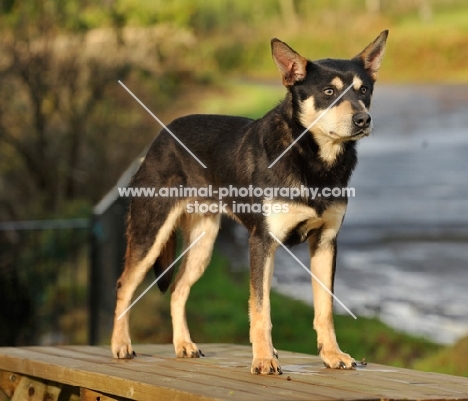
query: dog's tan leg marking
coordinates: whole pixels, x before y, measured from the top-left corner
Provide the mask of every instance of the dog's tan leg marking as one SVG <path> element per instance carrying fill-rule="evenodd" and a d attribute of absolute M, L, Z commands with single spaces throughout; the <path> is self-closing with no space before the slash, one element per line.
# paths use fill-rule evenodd
<path fill-rule="evenodd" d="M 314 327 L 317 333 L 317 342 L 320 355 L 325 365 L 330 368 L 352 368 L 356 365 L 354 359 L 349 355 L 342 352 L 339 347 L 336 338 L 333 319 L 333 297 L 314 279 L 312 279 L 312 284 L 314 296 L 314 306 L 315 310 Z M 333 271 L 335 267 L 336 237 L 342 221 L 346 208 L 346 204 L 338 204 L 325 211 L 323 215 L 324 223 L 320 235 L 315 237 L 310 237 L 309 242 L 311 257 L 311 269 L 314 275 L 331 291 L 333 291 Z"/>
<path fill-rule="evenodd" d="M 263 269 L 263 276 L 261 279 L 261 299 L 259 296 L 259 292 L 254 283 L 255 278 L 251 278 L 249 305 L 250 321 L 250 339 L 253 349 L 253 359 L 251 369 L 251 373 L 256 374 L 282 374 L 280 366 L 278 362 L 278 356 L 277 352 L 273 346 L 271 334 L 272 327 L 270 311 L 270 294 L 271 282 L 274 266 L 274 250 L 265 258 Z"/>
<path fill-rule="evenodd" d="M 112 353 L 115 358 L 132 358 L 134 354 L 131 343 L 129 328 L 129 311 L 122 316 L 120 315 L 129 307 L 133 295 L 137 287 L 141 283 L 149 269 L 152 267 L 162 248 L 173 231 L 181 214 L 185 207 L 185 204 L 178 204 L 169 214 L 166 220 L 158 232 L 152 246 L 146 255 L 142 260 L 138 261 L 133 260 L 130 240 L 127 246 L 127 251 L 125 264 L 125 268 L 118 281 L 117 296 L 116 306 L 114 316 L 114 323 L 111 344 Z"/>
<path fill-rule="evenodd" d="M 173 340 L 176 356 L 192 358 L 203 356 L 197 345 L 193 343 L 191 338 L 186 320 L 185 306 L 189 295 L 191 286 L 202 276 L 210 260 L 214 243 L 219 230 L 220 219 L 220 215 L 185 214 L 181 220 L 181 225 L 184 236 L 185 249 L 188 246 L 205 231 L 205 235 L 187 252 L 185 256 L 172 288 L 171 305 L 171 312 L 173 328 Z"/>

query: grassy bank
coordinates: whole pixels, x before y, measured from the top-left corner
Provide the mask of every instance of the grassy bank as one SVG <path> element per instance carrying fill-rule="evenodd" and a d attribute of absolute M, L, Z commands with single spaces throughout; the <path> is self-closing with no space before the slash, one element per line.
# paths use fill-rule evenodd
<path fill-rule="evenodd" d="M 415 363 L 413 368 L 420 370 L 431 371 L 468 377 L 468 335 L 458 341 L 455 345 L 444 348 L 435 353 L 429 355 Z"/>
<path fill-rule="evenodd" d="M 194 286 L 191 292 L 187 310 L 187 316 L 193 340 L 200 343 L 209 342 L 218 342 L 244 344 L 249 344 L 248 332 L 249 328 L 247 303 L 248 299 L 248 272 L 231 272 L 227 258 L 215 253 L 212 261 L 205 274 Z M 412 367 L 420 359 L 439 351 L 441 347 L 421 338 L 416 338 L 394 330 L 376 319 L 360 317 L 356 320 L 348 316 L 336 315 L 335 322 L 337 335 L 342 350 L 350 353 L 357 359 L 365 358 L 370 362 L 406 367 Z M 313 311 L 311 307 L 302 302 L 288 298 L 273 291 L 271 297 L 274 345 L 279 349 L 316 354 L 316 335 L 312 327 Z M 133 342 L 171 342 L 171 332 L 168 294 L 162 296 L 154 289 L 145 295 L 132 311 Z M 152 281 L 154 277 L 148 277 L 148 282 Z"/>
<path fill-rule="evenodd" d="M 324 2 L 313 6 L 304 2 L 294 21 L 285 21 L 283 16 L 272 14 L 256 20 L 237 21 L 237 25 L 227 26 L 220 24 L 207 34 L 201 33 L 197 47 L 197 67 L 209 74 L 217 74 L 225 80 L 226 76 L 245 76 L 257 79 L 277 79 L 277 71 L 271 59 L 269 41 L 273 36 L 285 41 L 301 54 L 309 59 L 334 58 L 350 58 L 358 53 L 384 29 L 390 30 L 386 53 L 379 76 L 380 82 L 468 82 L 468 61 L 462 49 L 468 47 L 468 31 L 466 23 L 468 16 L 468 2 L 435 3 L 430 12 L 424 15 L 422 10 L 410 6 L 392 10 L 390 1 L 382 13 L 371 14 L 365 11 L 363 5 L 356 2 L 339 2 L 333 6 Z M 204 59 L 198 58 L 201 53 L 205 55 Z M 236 40 L 230 40 L 234 36 Z"/>
<path fill-rule="evenodd" d="M 387 50 L 379 79 L 388 82 L 468 82 L 468 60 L 463 50 L 468 46 L 468 2 L 460 0 L 442 1 L 433 0 L 421 1 L 380 1 L 380 10 L 371 10 L 367 1 L 361 0 L 348 1 L 344 0 L 310 1 L 299 0 L 274 2 L 266 0 L 260 0 L 253 3 L 247 0 L 191 2 L 184 0 L 179 0 L 174 4 L 160 2 L 157 6 L 151 2 L 121 0 L 119 11 L 129 25 L 149 25 L 154 22 L 175 24 L 191 30 L 197 37 L 197 43 L 187 56 L 191 58 L 198 74 L 209 76 L 218 75 L 224 79 L 226 75 L 247 76 L 257 78 L 276 77 L 271 59 L 269 42 L 272 37 L 277 37 L 287 42 L 307 58 L 314 59 L 329 57 L 345 58 L 354 56 L 360 51 L 384 29 L 390 29 L 390 34 Z M 156 18 L 152 21 L 141 18 L 142 10 Z"/>

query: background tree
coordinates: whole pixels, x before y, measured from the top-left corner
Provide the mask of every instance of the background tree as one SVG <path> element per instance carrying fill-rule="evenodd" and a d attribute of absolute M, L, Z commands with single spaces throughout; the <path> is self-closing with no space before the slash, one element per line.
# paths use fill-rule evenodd
<path fill-rule="evenodd" d="M 0 221 L 8 221 L 89 216 L 91 205 L 100 199 L 134 158 L 142 151 L 158 129 L 148 116 L 135 116 L 136 102 L 118 85 L 118 80 L 129 81 L 134 90 L 144 97 L 157 89 L 161 101 L 174 92 L 180 82 L 178 66 L 183 65 L 178 59 L 193 42 L 191 34 L 182 29 L 162 24 L 150 28 L 138 27 L 124 27 L 124 18 L 115 8 L 115 2 L 101 2 L 96 15 L 107 15 L 105 27 L 94 29 L 87 21 L 87 4 L 70 0 L 21 2 L 12 0 L 1 4 L 0 29 Z M 27 333 L 34 333 L 36 311 L 33 306 L 49 286 L 53 286 L 59 273 L 58 265 L 76 257 L 78 251 L 87 244 L 87 236 L 63 232 L 59 235 L 43 232 L 30 233 L 0 230 L 0 345 L 37 341 Z M 34 286 L 26 285 L 33 278 Z M 27 281 L 25 271 L 30 273 Z M 27 329 L 23 336 L 22 327 Z"/>

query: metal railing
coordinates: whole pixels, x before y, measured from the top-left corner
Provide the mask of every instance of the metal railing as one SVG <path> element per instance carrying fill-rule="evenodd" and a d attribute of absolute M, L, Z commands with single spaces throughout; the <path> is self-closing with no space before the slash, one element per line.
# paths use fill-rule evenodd
<path fill-rule="evenodd" d="M 5 345 L 75 343 L 87 344 L 87 331 L 82 329 L 86 327 L 88 311 L 87 291 L 89 258 L 89 219 L 63 219 L 8 222 L 0 222 L 0 344 Z"/>

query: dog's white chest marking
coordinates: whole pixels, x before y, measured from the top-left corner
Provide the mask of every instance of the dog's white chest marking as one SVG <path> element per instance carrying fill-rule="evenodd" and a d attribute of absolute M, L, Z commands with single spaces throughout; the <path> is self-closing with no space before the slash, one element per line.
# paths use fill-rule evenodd
<path fill-rule="evenodd" d="M 321 227 L 323 228 L 322 237 L 329 239 L 333 239 L 339 231 L 346 209 L 346 203 L 339 203 L 333 204 L 319 216 L 314 208 L 299 203 L 274 200 L 275 201 L 266 201 L 263 203 L 282 203 L 281 213 L 271 213 L 271 215 L 266 217 L 269 232 L 273 233 L 281 241 L 285 240 L 290 231 L 300 223 L 304 221 L 305 225 L 300 229 L 305 233 Z M 283 212 L 288 209 L 288 212 Z"/>

